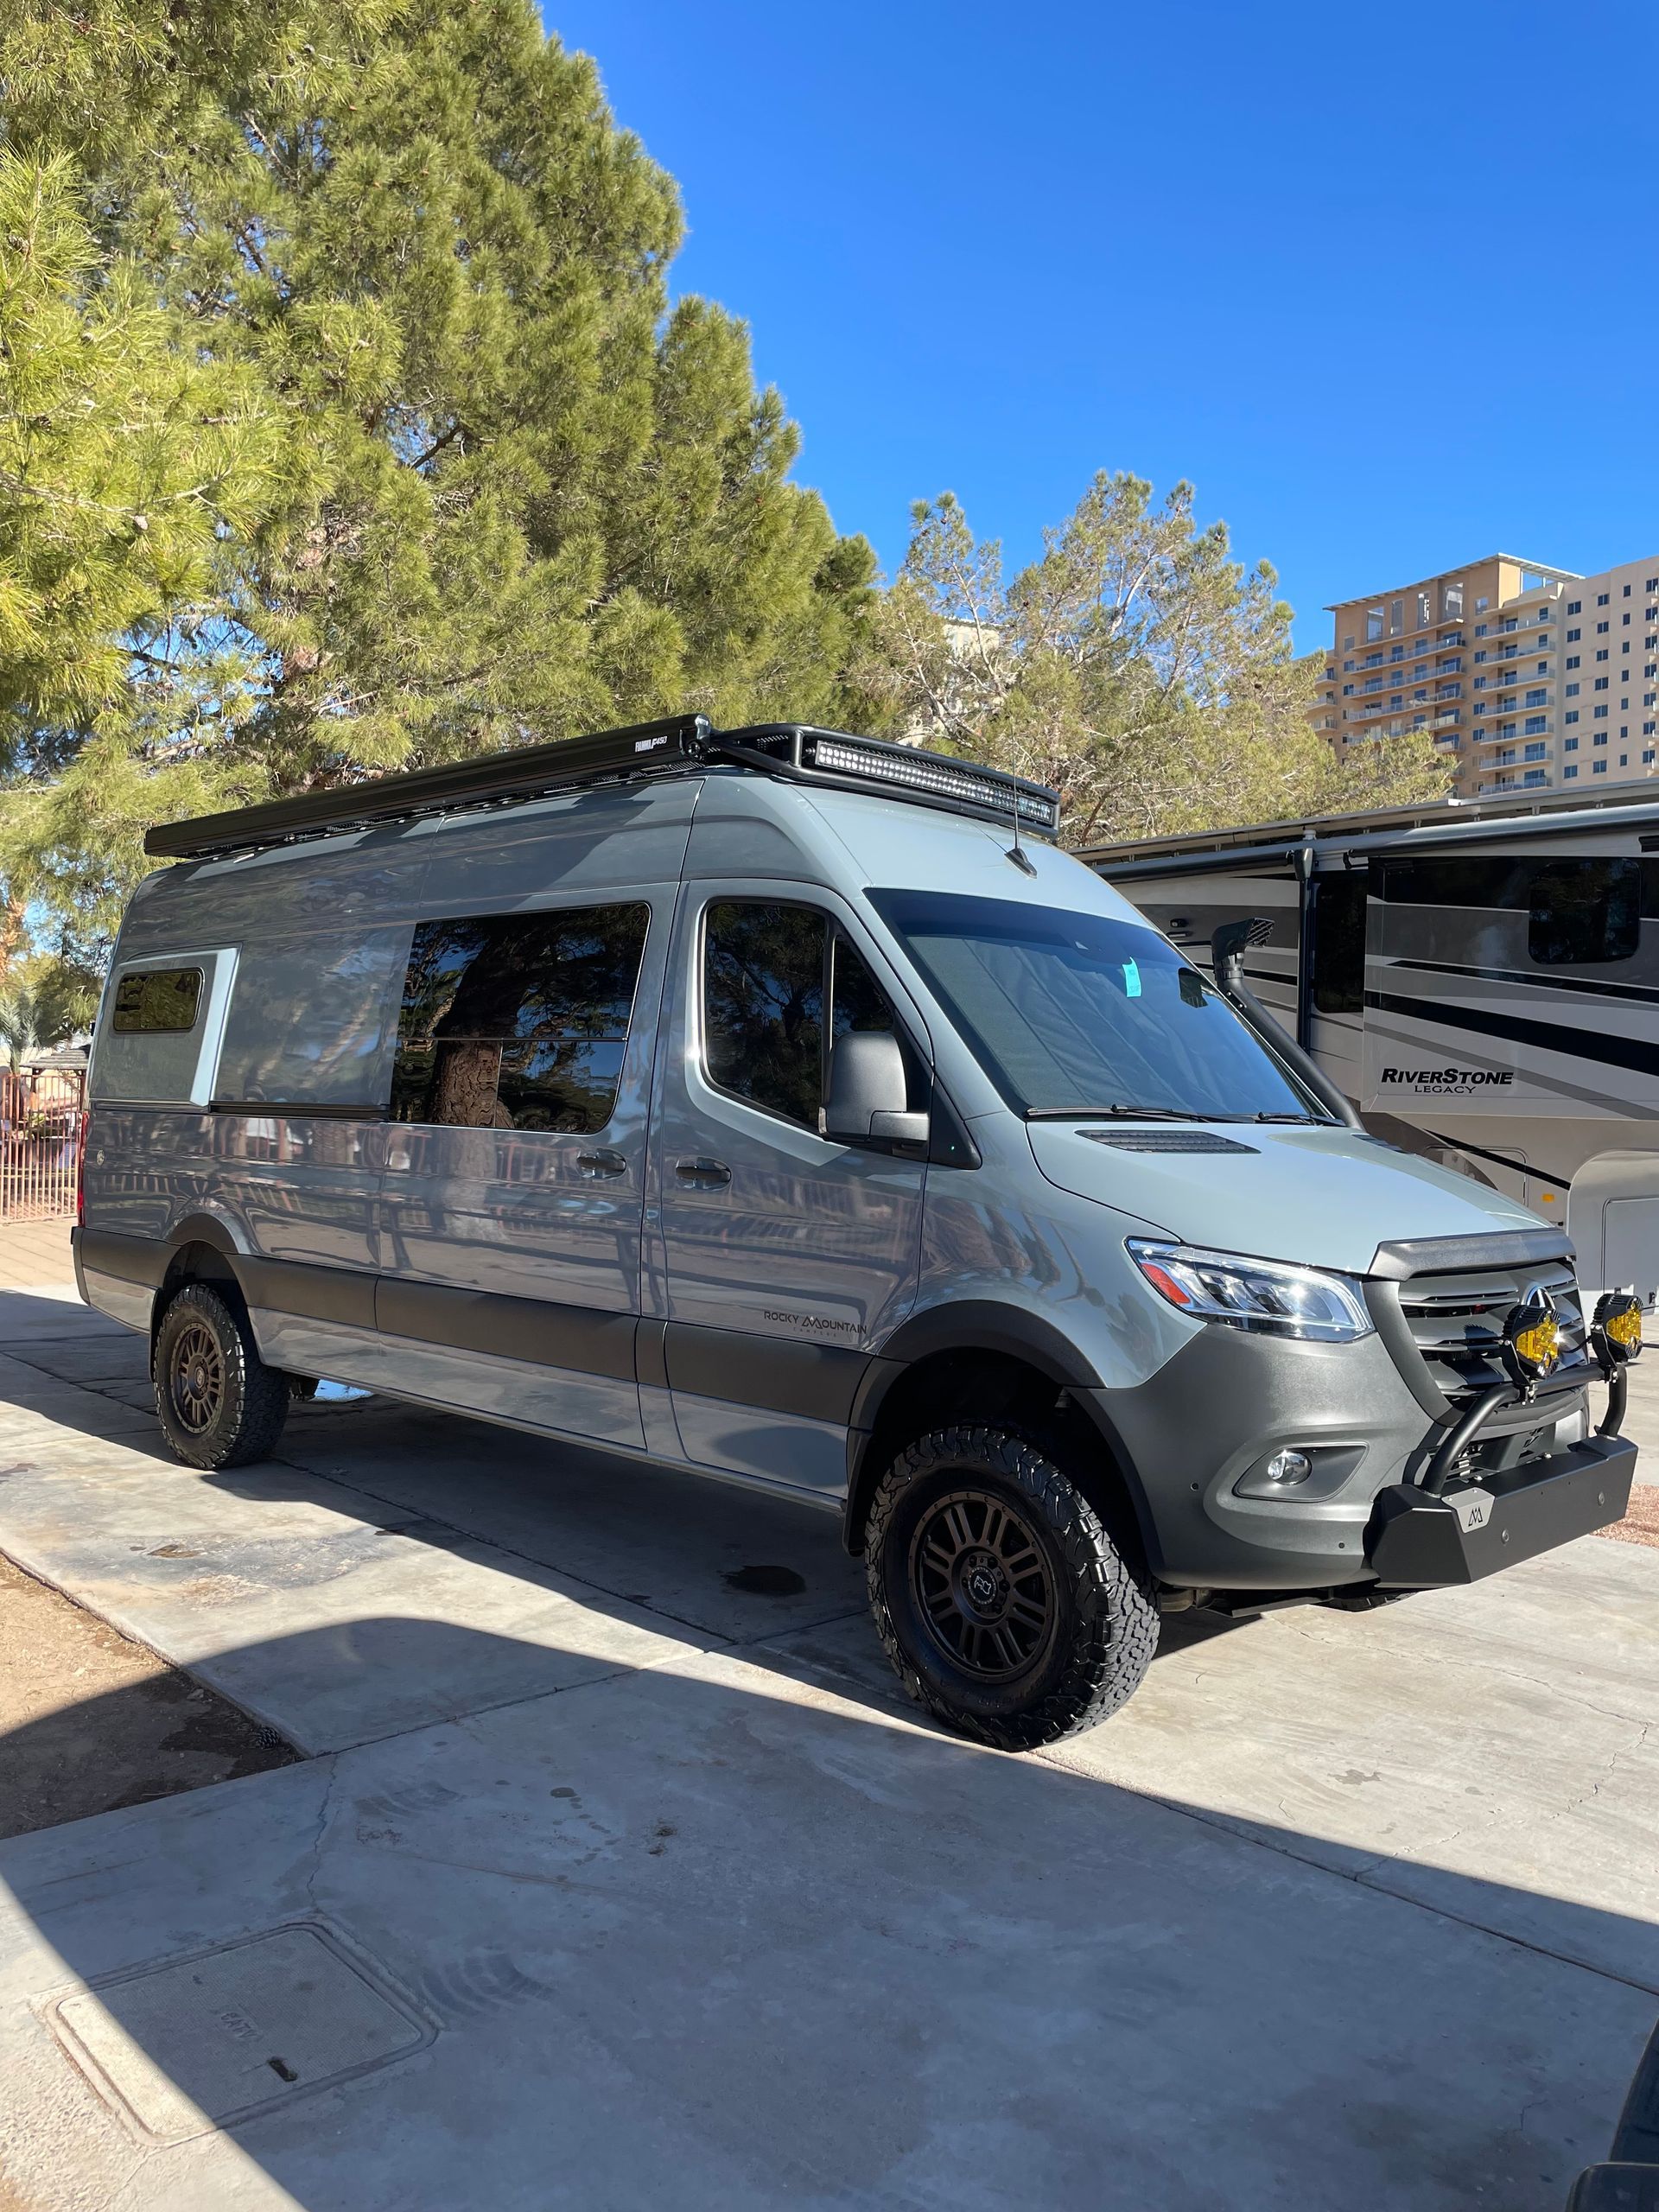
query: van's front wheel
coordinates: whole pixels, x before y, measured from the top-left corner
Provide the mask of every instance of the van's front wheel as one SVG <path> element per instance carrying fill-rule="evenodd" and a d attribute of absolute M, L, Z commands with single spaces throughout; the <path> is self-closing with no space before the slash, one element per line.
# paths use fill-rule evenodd
<path fill-rule="evenodd" d="M 879 1635 L 908 1693 L 956 1729 L 1005 1750 L 1027 1750 L 1090 1727 L 1121 1706 L 1139 1685 L 1156 1647 L 1159 1618 L 1147 1590 L 1061 1466 L 1035 1443 L 1001 1429 L 969 1425 L 932 1432 L 910 1445 L 886 1473 L 873 1501 L 864 1542 L 868 1591 Z"/>
<path fill-rule="evenodd" d="M 189 1283 L 181 1289 L 166 1309 L 156 1333 L 152 1368 L 158 1415 L 171 1449 L 186 1465 L 215 1470 L 268 1458 L 280 1435 L 288 1406 L 288 1377 L 262 1363 L 245 1317 L 207 1283 Z"/>

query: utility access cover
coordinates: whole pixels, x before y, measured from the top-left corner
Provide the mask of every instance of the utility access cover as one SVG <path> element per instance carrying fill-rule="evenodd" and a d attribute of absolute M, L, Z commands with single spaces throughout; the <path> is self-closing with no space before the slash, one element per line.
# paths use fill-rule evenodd
<path fill-rule="evenodd" d="M 372 1965 L 321 1923 L 305 1921 L 110 1979 L 52 2003 L 47 2014 L 72 2058 L 144 2139 L 170 2144 L 253 2117 L 311 2092 L 372 2070 L 430 2043 L 437 2029 Z"/>

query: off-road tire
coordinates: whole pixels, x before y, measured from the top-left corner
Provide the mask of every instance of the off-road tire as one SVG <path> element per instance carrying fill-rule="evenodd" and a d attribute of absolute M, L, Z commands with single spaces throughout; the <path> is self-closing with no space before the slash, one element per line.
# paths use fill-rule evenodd
<path fill-rule="evenodd" d="M 210 1285 L 192 1282 L 180 1290 L 168 1305 L 157 1328 L 153 1359 L 153 1378 L 158 1416 L 170 1448 L 184 1464 L 201 1469 L 222 1469 L 269 1458 L 282 1432 L 289 1404 L 288 1377 L 261 1362 L 246 1316 Z"/>
<path fill-rule="evenodd" d="M 1091 1727 L 1121 1707 L 1140 1684 L 1156 1648 L 1160 1618 L 1145 1577 L 1111 1539 L 1099 1516 L 1045 1447 L 1021 1434 L 985 1426 L 964 1426 L 932 1431 L 906 1446 L 880 1481 L 867 1522 L 864 1547 L 868 1593 L 878 1635 L 908 1694 L 950 1726 L 983 1743 L 1012 1751 L 1033 1749 Z M 1023 1664 L 997 1655 L 998 1679 L 951 1655 L 928 1616 L 921 1577 L 930 1577 L 935 1618 L 941 1610 L 939 1548 L 946 1525 L 1000 1529 L 990 1510 L 997 1501 L 1040 1554 L 1046 1624 Z M 1030 1593 L 1039 1587 L 1035 1579 L 1007 1586 Z M 963 1548 L 957 1557 L 976 1560 L 982 1555 Z M 982 1657 L 986 1639 L 974 1631 Z"/>

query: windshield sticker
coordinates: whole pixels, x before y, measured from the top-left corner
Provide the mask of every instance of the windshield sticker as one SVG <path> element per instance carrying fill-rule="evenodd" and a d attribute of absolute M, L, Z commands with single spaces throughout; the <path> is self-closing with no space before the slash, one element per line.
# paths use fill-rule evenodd
<path fill-rule="evenodd" d="M 1135 960 L 1130 959 L 1122 963 L 1126 997 L 1133 999 L 1141 996 L 1141 984 L 1139 969 Z"/>

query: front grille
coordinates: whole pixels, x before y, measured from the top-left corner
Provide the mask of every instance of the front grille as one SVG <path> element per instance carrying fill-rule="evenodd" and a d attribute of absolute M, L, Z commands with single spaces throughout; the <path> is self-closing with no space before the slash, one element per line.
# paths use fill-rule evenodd
<path fill-rule="evenodd" d="M 1557 1313 L 1561 1347 L 1560 1372 L 1591 1371 L 1580 1294 L 1572 1268 L 1561 1260 L 1510 1268 L 1413 1276 L 1400 1283 L 1401 1308 L 1415 1345 L 1435 1383 L 1449 1396 L 1459 1399 L 1507 1377 L 1497 1350 L 1507 1315 L 1538 1285 L 1548 1291 Z"/>

